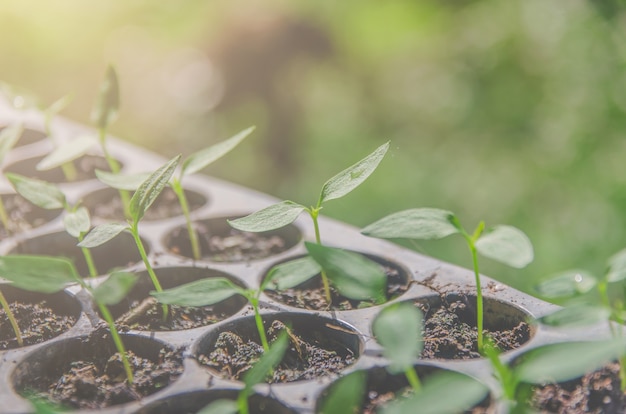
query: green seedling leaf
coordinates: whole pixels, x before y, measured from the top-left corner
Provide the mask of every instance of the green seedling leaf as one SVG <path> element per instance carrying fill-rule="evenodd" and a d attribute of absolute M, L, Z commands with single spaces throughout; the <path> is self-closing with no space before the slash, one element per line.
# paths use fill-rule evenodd
<path fill-rule="evenodd" d="M 464 374 L 449 371 L 434 374 L 425 381 L 420 392 L 414 394 L 405 399 L 400 399 L 384 407 L 382 411 L 383 414 L 404 414 L 409 413 L 432 414 L 456 414 L 469 411 L 474 406 L 482 401 L 488 395 L 488 388 L 476 380 Z"/>
<path fill-rule="evenodd" d="M 287 333 L 283 331 L 279 335 L 277 339 L 271 344 L 269 350 L 264 353 L 258 361 L 254 364 L 252 368 L 245 373 L 242 379 L 249 394 L 253 386 L 264 381 L 272 370 L 280 363 L 289 344 L 289 339 Z"/>
<path fill-rule="evenodd" d="M 130 213 L 135 223 L 139 222 L 147 210 L 168 183 L 178 164 L 182 155 L 178 155 L 153 172 L 139 187 L 131 199 L 130 204 Z"/>
<path fill-rule="evenodd" d="M 182 164 L 181 176 L 193 174 L 203 169 L 232 150 L 256 128 L 254 127 L 250 127 L 226 140 L 199 151 L 189 156 Z"/>
<path fill-rule="evenodd" d="M 64 226 L 67 232 L 73 237 L 78 238 L 87 232 L 88 232 L 91 226 L 89 213 L 86 207 L 81 206 L 74 211 L 67 213 L 63 218 Z"/>
<path fill-rule="evenodd" d="M 581 270 L 570 270 L 550 277 L 538 283 L 533 289 L 541 296 L 546 299 L 557 300 L 570 299 L 588 292 L 594 288 L 597 284 L 597 280 L 593 275 Z"/>
<path fill-rule="evenodd" d="M 363 404 L 366 388 L 366 375 L 365 371 L 356 371 L 337 380 L 330 389 L 329 393 L 324 399 L 320 413 L 322 414 L 357 413 Z"/>
<path fill-rule="evenodd" d="M 310 242 L 305 242 L 305 246 L 310 255 L 324 270 L 328 278 L 339 292 L 350 299 L 363 300 L 373 300 L 380 304 L 386 300 L 386 276 L 379 265 L 359 254 Z"/>
<path fill-rule="evenodd" d="M 53 293 L 61 290 L 67 285 L 81 279 L 76 271 L 74 265 L 69 260 L 55 257 L 26 255 L 10 255 L 0 257 L 0 273 L 1 277 L 11 281 L 16 287 L 27 290 L 45 293 Z"/>
<path fill-rule="evenodd" d="M 18 193 L 32 203 L 42 208 L 51 210 L 54 209 L 64 208 L 66 204 L 66 199 L 64 194 L 54 185 L 40 180 L 29 178 L 13 173 L 7 173 L 6 176 L 16 191 Z"/>
<path fill-rule="evenodd" d="M 92 292 L 95 301 L 100 304 L 105 305 L 114 305 L 120 302 L 129 292 L 137 281 L 137 276 L 128 272 L 114 272 L 101 284 L 94 288 Z"/>
<path fill-rule="evenodd" d="M 105 130 L 112 121 L 114 121 L 117 116 L 119 108 L 119 87 L 117 75 L 115 69 L 110 65 L 105 72 L 105 78 L 100 88 L 96 103 L 91 114 L 91 118 L 98 129 Z"/>
<path fill-rule="evenodd" d="M 589 304 L 582 303 L 565 307 L 543 317 L 537 320 L 544 325 L 567 328 L 576 327 L 587 326 L 604 321 L 608 321 L 611 314 L 609 309 Z"/>
<path fill-rule="evenodd" d="M 532 350 L 524 354 L 520 363 L 514 368 L 515 376 L 521 382 L 536 384 L 551 382 L 560 382 L 570 380 L 597 369 L 624 354 L 625 338 L 619 338 L 605 341 L 571 342 L 546 345 Z"/>
<path fill-rule="evenodd" d="M 252 232 L 261 232 L 268 231 L 280 228 L 292 223 L 307 207 L 290 201 L 284 201 L 265 208 L 249 215 L 238 219 L 227 221 L 231 226 L 238 230 Z"/>
<path fill-rule="evenodd" d="M 485 233 L 476 241 L 475 245 L 478 252 L 487 257 L 516 268 L 522 268 L 529 264 L 533 260 L 534 256 L 532 244 L 526 235 L 520 230 L 514 227 L 505 225 L 501 225 L 493 228 Z"/>
<path fill-rule="evenodd" d="M 95 172 L 96 177 L 103 183 L 110 187 L 120 190 L 134 191 L 138 189 L 141 184 L 150 176 L 150 173 L 122 174 L 113 173 L 96 169 Z"/>
<path fill-rule="evenodd" d="M 23 132 L 23 125 L 20 123 L 15 123 L 0 130 L 0 165 L 2 164 L 6 155 L 14 146 L 21 136 Z"/>
<path fill-rule="evenodd" d="M 389 141 L 379 147 L 372 153 L 352 166 L 339 173 L 327 181 L 322 188 L 318 204 L 318 206 L 327 201 L 342 197 L 352 191 L 367 179 L 375 170 L 386 153 L 389 147 Z"/>
<path fill-rule="evenodd" d="M 82 136 L 70 141 L 64 143 L 56 148 L 36 165 L 36 169 L 40 171 L 50 170 L 72 161 L 86 154 L 90 148 L 97 144 L 96 138 L 92 136 Z"/>
<path fill-rule="evenodd" d="M 452 212 L 444 210 L 432 208 L 419 208 L 401 211 L 385 217 L 371 224 L 363 229 L 361 233 L 368 236 L 383 238 L 403 238 L 427 240 L 440 239 L 452 234 L 459 233 L 459 229 L 452 224 L 450 218 L 455 216 Z"/>
<path fill-rule="evenodd" d="M 51 105 L 44 110 L 44 114 L 46 119 L 47 126 L 53 118 L 69 105 L 73 98 L 73 94 L 67 94 L 53 102 Z"/>
<path fill-rule="evenodd" d="M 609 270 L 606 277 L 608 282 L 616 282 L 623 281 L 626 277 L 626 249 L 624 249 L 612 256 L 609 260 Z"/>
<path fill-rule="evenodd" d="M 319 264 L 309 256 L 308 256 L 282 263 L 275 266 L 271 269 L 264 281 L 260 289 L 281 290 L 288 289 L 299 285 L 305 282 L 321 272 L 321 268 Z"/>
<path fill-rule="evenodd" d="M 386 307 L 378 314 L 373 323 L 372 329 L 377 340 L 384 348 L 383 355 L 391 361 L 388 371 L 393 374 L 401 373 L 412 367 L 423 348 L 423 341 L 421 332 L 423 316 L 420 310 L 412 304 L 407 302 L 401 302 Z"/>
<path fill-rule="evenodd" d="M 106 224 L 99 225 L 93 228 L 78 245 L 78 247 L 93 248 L 101 245 L 112 239 L 125 230 L 129 228 L 128 225 L 120 223 L 104 223 Z"/>
<path fill-rule="evenodd" d="M 200 410 L 197 414 L 238 414 L 238 406 L 236 401 L 224 399 L 219 399 L 211 403 Z"/>
<path fill-rule="evenodd" d="M 159 292 L 153 291 L 149 293 L 161 303 L 170 305 L 173 304 L 184 306 L 206 306 L 215 304 L 237 294 L 242 294 L 243 289 L 237 286 L 228 279 L 221 277 L 209 278 L 195 281 Z"/>

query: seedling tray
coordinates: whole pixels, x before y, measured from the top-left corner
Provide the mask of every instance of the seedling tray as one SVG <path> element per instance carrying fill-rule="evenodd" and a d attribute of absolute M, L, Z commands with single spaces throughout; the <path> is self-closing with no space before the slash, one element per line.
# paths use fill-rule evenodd
<path fill-rule="evenodd" d="M 267 412 L 316 413 L 319 395 L 342 374 L 364 369 L 381 370 L 387 363 L 372 335 L 371 323 L 383 305 L 350 310 L 312 311 L 288 306 L 262 293 L 262 313 L 267 321 L 278 319 L 291 323 L 294 330 L 330 339 L 354 355 L 353 363 L 341 373 L 292 382 L 257 385 L 255 398 Z M 113 406 L 98 411 L 104 413 L 157 413 L 190 412 L 217 398 L 234 398 L 243 383 L 223 378 L 198 362 L 199 356 L 218 333 L 231 328 L 243 334 L 253 331 L 252 310 L 245 302 L 236 301 L 225 306 L 226 318 L 211 325 L 178 331 L 132 330 L 124 334 L 128 341 L 148 353 L 155 342 L 184 348 L 184 369 L 182 375 L 169 386 L 136 402 Z M 306 254 L 303 241 L 315 239 L 313 229 L 307 217 L 301 217 L 292 225 L 276 232 L 285 240 L 284 250 L 266 257 L 249 260 L 222 261 L 206 258 L 195 261 L 185 256 L 184 247 L 171 247 L 184 224 L 182 214 L 142 221 L 141 235 L 149 249 L 149 257 L 163 277 L 165 284 L 217 275 L 226 276 L 243 286 L 258 287 L 263 277 L 274 264 Z M 473 294 L 473 275 L 471 271 L 424 256 L 389 242 L 363 236 L 356 228 L 322 216 L 320 221 L 325 243 L 366 254 L 370 257 L 393 266 L 405 280 L 406 291 L 390 301 L 419 301 L 433 303 L 448 295 Z M 91 320 L 100 320 L 89 297 L 73 287 L 69 287 L 57 306 L 77 315 L 77 322 L 66 332 L 42 343 L 0 352 L 0 413 L 9 414 L 33 412 L 32 405 L 19 392 L 20 386 L 31 376 L 41 375 L 55 361 L 70 359 L 76 353 L 82 339 L 93 331 Z M 197 174 L 186 179 L 185 186 L 196 201 L 197 207 L 192 213 L 192 218 L 218 233 L 227 227 L 224 219 L 243 216 L 278 201 L 267 195 L 204 175 Z M 505 318 L 512 322 L 536 319 L 553 311 L 557 308 L 485 277 L 483 283 L 486 308 L 486 321 Z M 73 248 L 74 241 L 65 236 L 60 215 L 46 218 L 42 224 L 0 241 L 0 254 L 21 253 L 64 255 Z M 5 102 L 0 102 L 0 127 L 19 120 L 23 122 L 34 142 L 14 148 L 5 161 L 6 170 L 29 175 L 37 158 L 46 154 L 53 148 L 47 140 L 35 140 L 42 129 L 42 116 L 34 111 L 16 111 Z M 482 381 L 492 389 L 489 412 L 503 412 L 498 402 L 498 393 L 489 363 L 482 358 L 467 360 L 426 360 L 420 363 L 421 369 L 443 368 L 468 374 Z M 531 324 L 531 338 L 520 347 L 502 354 L 507 362 L 529 349 L 548 343 L 588 339 L 591 335 L 602 336 L 607 333 L 603 327 L 567 331 Z M 111 152 L 121 163 L 126 173 L 152 171 L 166 160 L 160 156 L 112 137 L 109 143 Z M 134 246 L 127 240 L 120 239 L 103 247 L 95 259 L 108 265 L 140 273 L 146 269 L 132 253 Z M 81 200 L 87 205 L 97 206 L 107 199 L 105 186 L 93 177 L 61 185 L 72 203 Z M 61 138 L 70 139 L 82 134 L 94 134 L 90 128 L 57 118 L 52 126 Z M 14 192 L 4 180 L 0 185 L 0 192 L 5 195 Z M 111 219 L 93 216 L 92 221 L 97 224 Z M 56 179 L 53 172 L 40 176 L 51 181 Z"/>

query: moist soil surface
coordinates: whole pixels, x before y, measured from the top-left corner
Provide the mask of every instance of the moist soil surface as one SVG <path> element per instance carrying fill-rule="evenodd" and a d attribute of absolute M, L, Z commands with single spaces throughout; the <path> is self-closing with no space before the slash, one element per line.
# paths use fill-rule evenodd
<path fill-rule="evenodd" d="M 22 197 L 17 195 L 3 195 L 2 200 L 8 216 L 8 231 L 0 222 L 0 237 L 4 238 L 42 225 L 46 223 L 60 213 L 60 209 L 56 211 L 40 209 Z"/>
<path fill-rule="evenodd" d="M 135 401 L 160 390 L 178 378 L 183 372 L 181 350 L 172 350 L 164 348 L 159 353 L 158 361 L 154 361 L 140 357 L 131 351 L 126 351 L 133 374 L 133 383 L 129 387 L 119 352 L 112 355 L 103 352 L 95 358 L 87 360 L 74 360 L 68 370 L 61 375 L 46 384 L 38 384 L 34 389 L 47 389 L 47 392 L 34 392 L 36 397 L 64 407 L 79 409 L 100 409 L 111 406 Z M 102 340 L 102 335 L 98 335 L 96 331 L 88 341 L 95 341 Z M 106 341 L 110 340 L 107 333 Z"/>
<path fill-rule="evenodd" d="M 306 339 L 291 333 L 289 346 L 282 361 L 274 370 L 266 382 L 271 383 L 282 383 L 303 380 L 310 380 L 341 371 L 356 361 L 355 356 L 348 351 L 347 355 L 343 356 L 334 351 L 324 349 L 323 345 L 310 342 Z M 198 361 L 202 364 L 220 372 L 223 377 L 230 379 L 240 379 L 264 353 L 261 345 L 255 342 L 247 340 L 232 332 L 227 331 L 220 334 L 210 353 L 198 356 Z M 287 329 L 281 321 L 274 321 L 268 330 L 268 340 L 270 344 L 282 330 Z"/>
<path fill-rule="evenodd" d="M 376 305 L 371 301 L 349 299 L 342 295 L 331 285 L 330 289 L 331 293 L 331 304 L 329 307 L 326 299 L 321 276 L 318 275 L 301 286 L 280 291 L 266 290 L 265 293 L 275 300 L 284 304 L 302 309 L 315 310 L 350 310 L 364 308 Z M 382 266 L 387 278 L 387 300 L 391 299 L 401 295 L 408 289 L 408 283 L 398 270 L 389 266 Z"/>
<path fill-rule="evenodd" d="M 208 227 L 202 223 L 194 223 L 194 227 L 197 231 L 202 257 L 215 262 L 245 262 L 265 258 L 285 251 L 288 247 L 284 239 L 278 235 L 269 235 L 261 233 L 244 232 L 231 228 L 225 232 L 211 233 Z M 169 248 L 173 253 L 192 258 L 191 247 L 187 230 L 181 227 L 173 231 Z"/>
<path fill-rule="evenodd" d="M 130 310 L 117 318 L 116 323 L 118 325 L 126 326 L 127 328 L 142 331 L 170 331 L 190 329 L 209 325 L 225 319 L 231 315 L 223 311 L 219 310 L 214 306 L 194 307 L 184 307 L 176 305 L 169 305 L 168 319 L 164 321 L 162 317 L 162 307 L 154 298 L 150 297 L 141 301 L 137 300 L 133 301 L 130 305 Z"/>
<path fill-rule="evenodd" d="M 424 341 L 424 348 L 421 354 L 422 359 L 470 359 L 483 357 L 478 351 L 477 340 L 476 315 L 471 304 L 470 297 L 460 296 L 457 300 L 442 298 L 440 307 L 429 307 L 427 303 L 417 302 L 415 303 L 425 314 L 423 334 Z M 520 321 L 515 327 L 497 326 L 483 330 L 485 336 L 489 336 L 499 350 L 503 352 L 517 348 L 529 340 L 531 335 L 530 327 L 525 321 Z"/>
<path fill-rule="evenodd" d="M 76 323 L 76 319 L 71 316 L 57 314 L 42 301 L 36 304 L 24 304 L 17 302 L 10 303 L 9 307 L 15 318 L 19 326 L 24 345 L 31 345 L 43 342 L 55 337 L 68 330 Z M 4 350 L 16 348 L 20 346 L 18 343 L 11 325 L 4 309 L 0 308 L 0 350 Z"/>
<path fill-rule="evenodd" d="M 184 215 L 178 199 L 174 191 L 170 188 L 166 187 L 146 212 L 143 219 L 148 221 L 164 219 Z M 117 191 L 115 191 L 115 195 L 104 200 L 100 199 L 92 201 L 85 202 L 93 216 L 106 219 L 125 220 L 122 202 Z M 190 212 L 202 206 L 205 202 L 196 197 L 187 197 Z M 133 193 L 132 190 L 129 194 L 129 200 Z"/>
<path fill-rule="evenodd" d="M 531 400 L 531 407 L 542 412 L 565 414 L 577 414 L 590 413 L 594 414 L 607 413 L 626 413 L 626 397 L 620 390 L 619 363 L 612 363 L 579 379 L 557 384 L 551 384 L 533 388 Z"/>

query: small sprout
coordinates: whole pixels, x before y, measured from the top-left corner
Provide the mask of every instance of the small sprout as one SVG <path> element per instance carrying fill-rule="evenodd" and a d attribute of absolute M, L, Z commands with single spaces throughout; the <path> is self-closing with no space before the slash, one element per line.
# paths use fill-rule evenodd
<path fill-rule="evenodd" d="M 108 223 L 100 225 L 91 230 L 78 245 L 80 248 L 93 248 L 101 245 L 112 239 L 124 230 L 129 230 L 133 237 L 141 257 L 155 288 L 159 292 L 163 290 L 159 281 L 148 259 L 146 251 L 139 234 L 139 224 L 145 213 L 162 191 L 174 172 L 182 156 L 178 155 L 157 169 L 146 178 L 135 192 L 129 202 L 127 209 L 130 214 L 130 218 L 126 224 L 120 223 Z M 168 315 L 168 308 L 165 304 L 163 307 L 163 319 L 166 320 Z"/>
<path fill-rule="evenodd" d="M 318 221 L 319 213 L 325 202 L 345 196 L 365 181 L 376 169 L 389 148 L 389 141 L 379 147 L 373 152 L 355 164 L 329 179 L 323 186 L 316 205 L 309 207 L 290 201 L 284 201 L 270 206 L 244 217 L 228 221 L 233 228 L 243 231 L 260 232 L 274 230 L 285 226 L 295 221 L 302 212 L 306 211 L 312 219 L 317 243 L 322 245 Z M 327 302 L 330 307 L 331 301 L 330 286 L 326 271 L 322 266 L 321 275 Z"/>
<path fill-rule="evenodd" d="M 477 340 L 479 352 L 483 352 L 483 301 L 477 255 L 478 252 L 487 257 L 516 268 L 523 268 L 532 261 L 534 256 L 531 242 L 523 232 L 515 227 L 501 225 L 485 231 L 484 223 L 480 222 L 474 232 L 470 234 L 462 227 L 459 220 L 452 212 L 431 208 L 419 208 L 397 212 L 383 218 L 362 229 L 363 235 L 382 238 L 403 238 L 425 240 L 440 239 L 453 234 L 460 234 L 466 241 L 472 256 L 475 278 L 477 301 L 476 307 L 477 319 Z"/>
<path fill-rule="evenodd" d="M 40 180 L 29 178 L 9 172 L 6 176 L 16 191 L 23 197 L 35 205 L 44 209 L 56 209 L 63 208 L 66 213 L 63 219 L 64 226 L 67 233 L 76 238 L 81 242 L 91 227 L 90 217 L 87 209 L 83 206 L 69 204 L 65 195 L 56 185 Z M 81 250 L 87 264 L 90 276 L 95 277 L 99 275 L 90 251 L 83 247 Z"/>
<path fill-rule="evenodd" d="M 132 385 L 133 379 L 132 371 L 128 361 L 126 351 L 107 306 L 116 304 L 124 298 L 136 281 L 136 275 L 124 272 L 112 273 L 102 284 L 94 289 L 81 278 L 72 262 L 67 259 L 47 256 L 14 255 L 0 257 L 0 274 L 19 288 L 42 293 L 52 293 L 60 291 L 70 284 L 77 283 L 92 295 L 102 315 L 109 327 L 115 346 L 121 356 L 128 382 Z"/>

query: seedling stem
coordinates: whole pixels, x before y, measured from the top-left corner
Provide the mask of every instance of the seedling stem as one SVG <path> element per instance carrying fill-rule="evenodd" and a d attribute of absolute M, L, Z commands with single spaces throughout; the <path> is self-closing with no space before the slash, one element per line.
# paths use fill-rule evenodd
<path fill-rule="evenodd" d="M 17 341 L 19 346 L 23 346 L 23 341 L 19 327 L 15 318 L 13 314 L 10 309 L 9 304 L 4 296 L 0 290 L 0 303 L 5 312 L 8 319 L 16 336 Z"/>
<path fill-rule="evenodd" d="M 116 348 L 120 354 L 129 385 L 133 383 L 134 378 L 130 364 L 128 360 L 126 350 L 124 345 L 115 326 L 114 319 L 106 306 L 98 302 L 99 309 L 102 316 L 105 320 L 108 326 L 110 331 Z"/>

